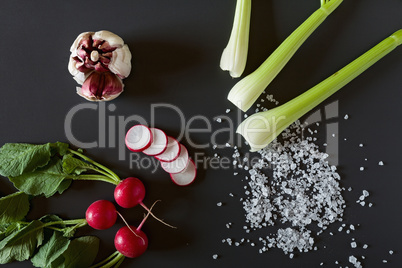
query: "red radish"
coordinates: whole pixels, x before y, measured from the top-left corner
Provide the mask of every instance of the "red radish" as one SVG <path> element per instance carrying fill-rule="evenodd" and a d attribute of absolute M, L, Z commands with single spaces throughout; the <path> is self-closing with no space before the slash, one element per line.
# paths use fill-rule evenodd
<path fill-rule="evenodd" d="M 128 149 L 134 152 L 139 152 L 149 148 L 153 140 L 153 137 L 150 129 L 147 127 L 143 125 L 136 125 L 129 129 L 129 130 L 126 135 L 125 140 L 126 145 Z"/>
<path fill-rule="evenodd" d="M 161 161 L 168 162 L 175 161 L 173 160 L 177 159 L 180 153 L 180 149 L 181 149 L 179 142 L 175 139 L 169 136 L 168 137 L 168 142 L 166 150 L 161 154 L 155 156 L 155 158 Z"/>
<path fill-rule="evenodd" d="M 153 217 L 157 220 L 166 225 L 172 228 L 176 228 L 168 224 L 163 221 L 155 216 L 147 206 L 142 202 L 145 196 L 145 187 L 143 183 L 137 178 L 133 177 L 129 177 L 121 181 L 116 187 L 114 192 L 114 196 L 116 201 L 121 207 L 126 208 L 130 208 L 135 206 L 139 204 Z"/>
<path fill-rule="evenodd" d="M 116 187 L 114 193 L 114 197 L 116 201 L 121 207 L 126 208 L 130 208 L 135 206 L 139 204 L 143 205 L 142 202 L 145 196 L 145 187 L 143 183 L 137 178 L 133 177 L 129 177 L 121 181 Z"/>
<path fill-rule="evenodd" d="M 150 128 L 150 130 L 152 134 L 153 140 L 150 146 L 142 152 L 148 155 L 153 156 L 161 154 L 166 150 L 168 140 L 167 136 L 162 130 L 155 128 Z"/>
<path fill-rule="evenodd" d="M 117 217 L 117 213 L 114 205 L 112 202 L 105 200 L 98 200 L 91 204 L 88 208 L 86 212 L 86 220 L 89 226 L 95 229 L 102 230 L 107 229 L 113 226 L 116 221 Z"/>
<path fill-rule="evenodd" d="M 171 162 L 161 162 L 161 165 L 164 170 L 169 173 L 173 174 L 182 172 L 187 166 L 189 159 L 189 157 L 187 149 L 181 144 L 180 145 L 180 153 L 177 159 Z"/>
<path fill-rule="evenodd" d="M 121 228 L 116 234 L 114 241 L 115 247 L 119 252 L 125 256 L 130 258 L 134 258 L 139 256 L 143 254 L 146 250 L 148 246 L 148 239 L 146 235 L 141 230 L 143 225 L 151 213 L 152 208 L 153 208 L 157 201 L 151 206 L 147 214 L 144 218 L 138 227 L 136 228 L 133 226 L 128 225 L 124 217 L 119 214 L 126 225 L 126 226 Z"/>
<path fill-rule="evenodd" d="M 174 174 L 170 174 L 172 181 L 176 184 L 180 186 L 186 186 L 190 184 L 195 180 L 197 172 L 195 164 L 193 160 L 191 159 L 189 159 L 187 167 L 181 172 L 179 173 Z"/>
<path fill-rule="evenodd" d="M 132 226 L 125 226 L 117 231 L 114 242 L 116 248 L 120 253 L 129 258 L 134 258 L 139 256 L 143 254 L 146 250 L 148 246 L 148 239 L 144 232 L 139 229 Z"/>

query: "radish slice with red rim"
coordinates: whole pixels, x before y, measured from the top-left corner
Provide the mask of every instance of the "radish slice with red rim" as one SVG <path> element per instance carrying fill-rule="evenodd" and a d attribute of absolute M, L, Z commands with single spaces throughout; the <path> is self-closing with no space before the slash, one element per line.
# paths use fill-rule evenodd
<path fill-rule="evenodd" d="M 159 155 L 165 151 L 167 147 L 167 143 L 168 139 L 166 134 L 161 130 L 156 128 L 150 128 L 151 133 L 152 131 L 153 140 L 151 144 L 148 148 L 143 151 L 144 154 L 151 156 Z"/>
<path fill-rule="evenodd" d="M 166 150 L 161 154 L 155 156 L 158 160 L 166 162 L 170 162 L 176 160 L 179 156 L 181 147 L 178 141 L 175 139 L 169 136 L 168 137 L 168 142 Z"/>
<path fill-rule="evenodd" d="M 181 144 L 180 145 L 180 153 L 177 159 L 173 161 L 169 162 L 160 162 L 163 169 L 167 172 L 173 174 L 182 172 L 187 166 L 188 165 L 189 157 L 187 149 Z"/>
<path fill-rule="evenodd" d="M 189 185 L 194 182 L 197 172 L 195 164 L 193 160 L 191 159 L 189 159 L 187 167 L 181 172 L 179 173 L 174 174 L 170 174 L 170 176 L 173 182 L 178 185 L 181 186 L 185 186 Z"/>
<path fill-rule="evenodd" d="M 128 149 L 134 152 L 139 152 L 149 148 L 153 140 L 153 136 L 150 129 L 147 126 L 143 125 L 136 125 L 132 127 L 128 130 L 128 131 L 125 138 L 125 143 Z"/>

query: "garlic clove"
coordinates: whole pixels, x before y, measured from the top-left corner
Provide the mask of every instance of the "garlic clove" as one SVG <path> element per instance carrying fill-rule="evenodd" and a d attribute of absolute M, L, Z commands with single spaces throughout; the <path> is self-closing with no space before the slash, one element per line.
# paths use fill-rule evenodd
<path fill-rule="evenodd" d="M 81 88 L 77 87 L 77 94 L 81 96 L 90 101 L 106 101 L 111 100 L 115 98 L 120 95 L 123 91 L 123 84 L 121 79 L 114 74 L 107 72 L 100 73 L 95 71 L 90 74 L 87 78 L 83 84 Z"/>
<path fill-rule="evenodd" d="M 83 32 L 85 33 L 81 33 L 75 40 L 72 45 L 70 49 L 70 52 L 75 52 L 80 45 L 83 41 L 84 40 L 90 40 L 92 35 L 95 33 L 93 32 Z"/>
<path fill-rule="evenodd" d="M 130 51 L 127 45 L 125 45 L 121 48 L 117 48 L 119 49 L 114 50 L 112 56 L 108 65 L 109 70 L 117 75 L 121 78 L 127 78 L 131 71 L 131 62 L 132 56 Z"/>
<path fill-rule="evenodd" d="M 104 40 L 108 42 L 111 47 L 122 47 L 124 44 L 124 42 L 122 38 L 115 34 L 109 31 L 103 30 L 94 33 L 92 39 L 95 40 Z"/>
<path fill-rule="evenodd" d="M 78 84 L 82 85 L 84 82 L 87 76 L 86 73 L 80 71 L 78 67 L 77 69 L 77 62 L 71 57 L 70 56 L 68 67 L 68 69 L 70 73 L 77 82 Z"/>

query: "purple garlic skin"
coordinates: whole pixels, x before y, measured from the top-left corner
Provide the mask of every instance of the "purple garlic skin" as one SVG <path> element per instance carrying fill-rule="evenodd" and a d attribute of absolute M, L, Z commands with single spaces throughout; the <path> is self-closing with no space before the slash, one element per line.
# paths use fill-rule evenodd
<path fill-rule="evenodd" d="M 124 86 L 122 79 L 126 78 L 131 73 L 131 60 L 132 56 L 128 47 L 120 37 L 115 34 L 108 31 L 100 31 L 96 32 L 85 32 L 80 34 L 73 43 L 70 49 L 71 53 L 68 66 L 69 71 L 73 77 L 82 87 L 77 87 L 77 94 L 90 101 L 109 101 L 119 96 L 123 91 Z"/>

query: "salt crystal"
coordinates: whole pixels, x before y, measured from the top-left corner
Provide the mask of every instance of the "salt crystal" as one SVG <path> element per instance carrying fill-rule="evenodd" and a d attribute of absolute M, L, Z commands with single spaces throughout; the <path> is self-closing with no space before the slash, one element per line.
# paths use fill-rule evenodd
<path fill-rule="evenodd" d="M 352 248 L 356 248 L 357 247 L 357 243 L 356 242 L 352 242 L 351 245 Z"/>
<path fill-rule="evenodd" d="M 226 113 L 229 113 L 231 110 L 232 109 L 226 109 Z"/>
<path fill-rule="evenodd" d="M 364 167 L 360 167 L 360 171 L 364 171 Z"/>
<path fill-rule="evenodd" d="M 212 257 L 214 258 L 212 259 L 217 259 L 218 257 L 217 253 L 216 255 L 215 253 Z"/>
<path fill-rule="evenodd" d="M 389 253 L 391 255 L 394 253 L 393 250 L 390 250 Z"/>
<path fill-rule="evenodd" d="M 345 114 L 344 118 L 346 121 L 349 117 L 348 114 Z"/>
<path fill-rule="evenodd" d="M 369 247 L 367 246 L 369 245 L 365 244 L 363 245 L 363 249 L 367 249 Z"/>
<path fill-rule="evenodd" d="M 217 205 L 217 206 L 221 207 L 219 206 L 222 206 L 222 202 L 218 202 Z"/>
<path fill-rule="evenodd" d="M 359 145 L 359 147 L 363 147 L 364 146 L 361 142 Z"/>
<path fill-rule="evenodd" d="M 219 116 L 217 119 L 216 117 L 216 122 L 221 123 L 222 121 L 222 120 Z"/>
<path fill-rule="evenodd" d="M 368 197 L 369 196 L 369 192 L 367 190 L 363 190 L 362 192 L 364 197 Z"/>
<path fill-rule="evenodd" d="M 383 161 L 379 161 L 378 165 L 383 166 L 384 165 Z"/>
<path fill-rule="evenodd" d="M 385 263 L 389 262 L 386 260 L 381 261 L 384 263 Z"/>

